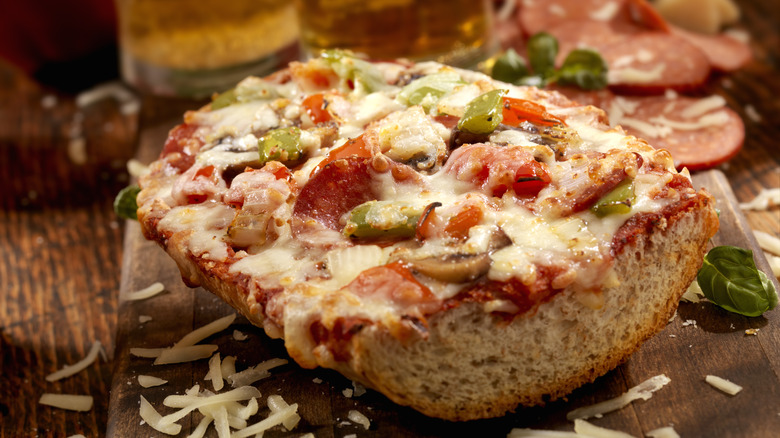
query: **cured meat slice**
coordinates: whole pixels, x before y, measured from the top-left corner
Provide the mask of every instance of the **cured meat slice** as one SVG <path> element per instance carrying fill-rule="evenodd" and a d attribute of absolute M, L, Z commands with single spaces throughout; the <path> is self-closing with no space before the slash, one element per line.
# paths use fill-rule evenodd
<path fill-rule="evenodd" d="M 672 27 L 673 34 L 681 36 L 689 42 L 699 48 L 704 54 L 713 68 L 723 72 L 732 72 L 741 68 L 751 61 L 753 57 L 750 46 L 746 43 L 725 34 L 709 35 L 691 32 L 677 27 Z"/>
<path fill-rule="evenodd" d="M 315 220 L 327 228 L 334 230 L 341 230 L 340 222 L 341 216 L 360 204 L 377 198 L 371 187 L 372 177 L 370 171 L 370 159 L 362 157 L 348 157 L 329 164 L 311 178 L 301 191 L 293 210 L 294 216 L 304 222 L 308 220 Z M 296 232 L 301 227 L 293 227 Z"/>
<path fill-rule="evenodd" d="M 570 21 L 594 21 L 603 24 L 614 20 L 619 17 L 623 20 L 630 19 L 625 15 L 624 0 L 558 0 L 554 1 L 542 0 L 524 0 L 519 11 L 519 17 L 522 29 L 526 35 L 532 35 L 541 31 L 545 31 L 558 24 Z"/>
<path fill-rule="evenodd" d="M 653 147 L 667 150 L 671 153 L 677 168 L 686 167 L 690 170 L 702 170 L 716 166 L 735 156 L 743 145 L 745 132 L 744 124 L 738 114 L 725 106 L 725 100 L 718 96 L 699 98 L 672 95 L 666 96 L 617 96 L 606 90 L 590 92 L 569 88 L 558 88 L 558 90 L 579 103 L 597 106 L 605 110 L 609 116 L 611 126 L 620 125 L 630 134 L 645 140 Z"/>
<path fill-rule="evenodd" d="M 638 31 L 627 28 L 617 29 L 614 26 L 592 21 L 566 21 L 549 29 L 548 32 L 558 39 L 560 48 L 558 62 L 562 63 L 566 54 L 575 49 L 586 47 L 598 51 L 607 63 L 609 68 L 608 85 L 615 91 L 628 94 L 662 94 L 667 87 L 679 91 L 695 90 L 704 84 L 710 74 L 710 63 L 699 48 L 677 35 L 658 32 Z"/>
<path fill-rule="evenodd" d="M 669 25 L 647 1 L 643 0 L 557 0 L 553 1 L 539 0 L 524 0 L 518 14 L 521 26 L 525 34 L 529 36 L 541 31 L 545 31 L 558 24 L 569 21 L 591 21 L 603 24 L 608 23 L 621 29 L 648 30 L 669 31 Z"/>

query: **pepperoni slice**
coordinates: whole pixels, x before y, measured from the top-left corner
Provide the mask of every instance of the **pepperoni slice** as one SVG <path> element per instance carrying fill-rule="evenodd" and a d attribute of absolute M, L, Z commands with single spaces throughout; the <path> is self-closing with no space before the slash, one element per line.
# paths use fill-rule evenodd
<path fill-rule="evenodd" d="M 340 221 L 341 217 L 355 207 L 363 203 L 378 198 L 372 188 L 372 177 L 370 173 L 370 158 L 360 157 L 350 157 L 332 162 L 310 178 L 297 199 L 293 209 L 293 216 L 304 221 L 312 219 L 318 222 L 327 228 L 338 231 L 342 228 Z"/>
<path fill-rule="evenodd" d="M 646 140 L 652 147 L 669 150 L 678 169 L 686 167 L 690 170 L 702 170 L 716 166 L 734 157 L 743 145 L 745 133 L 744 123 L 736 113 L 727 107 L 723 106 L 704 111 L 696 111 L 694 105 L 701 107 L 703 99 L 681 96 L 670 98 L 662 96 L 617 96 L 606 90 L 595 92 L 586 92 L 577 89 L 560 87 L 557 90 L 582 104 L 587 104 L 601 107 L 609 114 L 612 110 L 611 123 L 620 125 L 630 134 Z M 616 111 L 623 114 L 616 116 Z"/>
<path fill-rule="evenodd" d="M 729 108 L 724 107 L 709 113 L 710 117 L 719 112 L 723 117 L 715 117 L 718 123 L 696 129 L 674 129 L 670 134 L 658 137 L 644 136 L 647 141 L 654 147 L 668 150 L 671 154 L 678 169 L 685 167 L 692 171 L 712 168 L 736 156 L 743 144 L 745 135 L 744 123 L 739 116 Z M 646 118 L 652 118 L 663 111 L 669 103 L 666 99 L 658 97 L 645 99 L 634 116 L 639 119 Z M 674 109 L 664 116 L 671 120 L 680 120 L 684 123 L 697 123 L 701 118 L 697 120 L 691 120 L 681 116 L 684 109 L 696 103 L 700 99 L 680 97 Z M 640 136 L 634 128 L 628 128 L 629 133 Z"/>
<path fill-rule="evenodd" d="M 752 51 L 749 45 L 734 38 L 723 34 L 715 35 L 709 35 L 691 32 L 677 27 L 672 26 L 672 32 L 699 48 L 707 58 L 714 69 L 724 72 L 732 72 L 741 68 L 750 62 L 753 57 Z"/>
<path fill-rule="evenodd" d="M 597 50 L 609 65 L 609 87 L 615 91 L 627 94 L 661 94 L 667 87 L 679 91 L 696 90 L 704 84 L 710 74 L 710 64 L 701 50 L 680 36 L 659 32 L 643 31 L 626 27 L 619 29 L 612 25 L 591 21 L 566 21 L 547 30 L 559 40 L 559 63 L 563 62 L 565 55 L 576 48 L 587 47 Z"/>
<path fill-rule="evenodd" d="M 547 31 L 552 27 L 558 24 L 570 21 L 594 21 L 602 25 L 615 20 L 630 21 L 624 6 L 625 0 L 557 0 L 553 1 L 545 0 L 524 0 L 519 11 L 519 19 L 524 33 L 529 36 L 542 31 Z"/>

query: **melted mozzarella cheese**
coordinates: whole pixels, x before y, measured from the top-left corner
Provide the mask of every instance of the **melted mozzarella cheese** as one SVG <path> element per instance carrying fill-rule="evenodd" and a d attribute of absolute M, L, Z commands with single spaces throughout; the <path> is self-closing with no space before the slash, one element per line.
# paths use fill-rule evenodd
<path fill-rule="evenodd" d="M 202 204 L 190 205 L 173 208 L 159 223 L 159 228 L 165 232 L 175 233 L 179 232 L 187 234 L 188 246 L 193 255 L 211 260 L 224 260 L 228 257 L 227 246 L 222 239 L 228 226 L 235 215 L 235 211 L 229 206 L 213 202 L 208 202 Z"/>

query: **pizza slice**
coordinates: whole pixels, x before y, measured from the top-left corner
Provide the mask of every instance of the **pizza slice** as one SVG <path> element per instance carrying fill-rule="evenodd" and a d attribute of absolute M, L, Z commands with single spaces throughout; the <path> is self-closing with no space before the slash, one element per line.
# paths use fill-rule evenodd
<path fill-rule="evenodd" d="M 328 367 L 430 416 L 454 421 L 500 416 L 518 407 L 537 405 L 559 398 L 619 365 L 647 339 L 664 327 L 700 266 L 707 242 L 719 227 L 711 196 L 693 188 L 687 171 L 677 172 L 670 154 L 609 125 L 601 109 L 574 104 L 559 93 L 503 83 L 482 74 L 433 63 L 369 62 L 342 52 L 331 52 L 264 78 L 249 77 L 205 107 L 186 113 L 182 124 L 172 129 L 159 158 L 140 179 L 138 217 L 145 237 L 159 243 L 177 263 L 187 285 L 205 287 L 229 303 L 273 338 L 282 338 L 291 357 L 303 367 Z"/>

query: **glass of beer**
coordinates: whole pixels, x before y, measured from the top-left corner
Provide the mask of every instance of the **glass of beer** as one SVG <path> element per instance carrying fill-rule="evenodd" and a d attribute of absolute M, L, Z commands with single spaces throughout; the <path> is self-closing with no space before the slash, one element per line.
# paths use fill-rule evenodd
<path fill-rule="evenodd" d="M 296 0 L 301 31 L 300 40 L 304 57 L 315 56 L 325 49 L 340 48 L 364 54 L 373 59 L 381 60 L 404 58 L 416 61 L 433 60 L 461 67 L 472 67 L 493 54 L 498 48 L 493 34 L 492 12 L 490 0 Z"/>
<path fill-rule="evenodd" d="M 298 57 L 298 30 L 295 9 L 290 1 L 280 0 L 117 0 L 121 54 L 121 74 L 126 81 L 140 90 L 154 94 L 196 98 L 202 98 L 231 87 L 248 75 L 264 75 Z"/>

